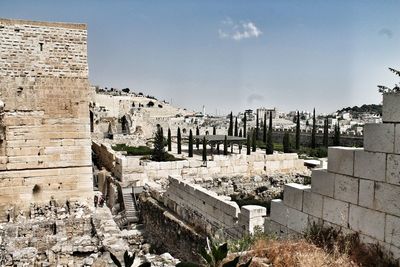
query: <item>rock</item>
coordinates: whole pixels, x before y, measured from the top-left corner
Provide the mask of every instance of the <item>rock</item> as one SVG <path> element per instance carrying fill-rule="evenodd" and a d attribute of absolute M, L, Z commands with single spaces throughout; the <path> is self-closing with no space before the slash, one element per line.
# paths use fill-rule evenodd
<path fill-rule="evenodd" d="M 256 182 L 262 182 L 263 181 L 262 177 L 261 177 L 257 175 L 253 177 L 253 181 Z"/>
<path fill-rule="evenodd" d="M 172 261 L 175 259 L 167 252 L 160 255 L 160 256 L 163 260 L 168 261 Z"/>
<path fill-rule="evenodd" d="M 84 259 L 83 262 L 84 265 L 89 265 L 90 266 L 94 263 L 94 259 L 92 257 L 88 257 Z"/>

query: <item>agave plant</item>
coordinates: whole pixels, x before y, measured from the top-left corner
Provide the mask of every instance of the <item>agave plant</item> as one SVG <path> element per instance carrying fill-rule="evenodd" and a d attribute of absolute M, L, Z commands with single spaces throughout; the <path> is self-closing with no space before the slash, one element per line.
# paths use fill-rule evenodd
<path fill-rule="evenodd" d="M 225 263 L 221 265 L 221 264 L 228 254 L 228 246 L 226 242 L 220 245 L 215 244 L 207 239 L 207 247 L 200 249 L 199 253 L 200 255 L 206 263 L 207 266 L 212 267 L 247 267 L 251 264 L 252 258 L 245 263 L 238 265 L 240 258 L 240 256 L 235 257 L 234 259 Z M 182 262 L 176 265 L 176 267 L 200 267 L 200 265 L 194 263 Z"/>
<path fill-rule="evenodd" d="M 379 90 L 377 90 L 381 93 L 396 93 L 400 92 L 400 86 L 398 84 L 394 84 L 396 85 L 392 88 L 386 87 L 388 86 L 378 85 Z M 389 68 L 389 70 L 398 76 L 400 76 L 400 71 L 397 70 L 392 68 Z"/>
<path fill-rule="evenodd" d="M 124 266 L 126 267 L 130 267 L 132 266 L 135 259 L 135 253 L 132 254 L 127 251 L 125 251 L 124 256 Z M 117 265 L 118 267 L 122 267 L 121 263 L 115 255 L 110 252 L 110 256 L 116 266 Z M 139 265 L 138 267 L 150 267 L 151 265 L 151 263 L 150 262 L 146 262 L 144 263 Z"/>

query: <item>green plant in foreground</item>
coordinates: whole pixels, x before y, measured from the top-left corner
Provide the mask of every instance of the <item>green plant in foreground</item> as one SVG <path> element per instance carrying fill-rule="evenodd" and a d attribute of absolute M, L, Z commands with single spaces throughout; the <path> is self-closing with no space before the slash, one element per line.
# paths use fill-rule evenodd
<path fill-rule="evenodd" d="M 206 266 L 213 267 L 248 267 L 252 260 L 252 258 L 243 264 L 239 264 L 240 256 L 235 257 L 234 259 L 221 264 L 228 255 L 228 244 L 224 243 L 220 245 L 215 244 L 207 239 L 207 247 L 201 249 L 199 253 L 200 255 L 206 263 Z M 192 263 L 188 263 L 182 262 L 175 265 L 178 267 L 198 267 L 202 265 Z"/>
<path fill-rule="evenodd" d="M 132 266 L 135 259 L 135 253 L 132 254 L 132 255 L 127 251 L 125 251 L 124 256 L 124 266 L 126 267 L 130 267 Z M 116 266 L 117 265 L 118 267 L 122 267 L 121 263 L 115 255 L 110 252 L 110 256 Z M 151 265 L 151 263 L 150 262 L 146 262 L 141 264 L 137 267 L 150 267 Z"/>

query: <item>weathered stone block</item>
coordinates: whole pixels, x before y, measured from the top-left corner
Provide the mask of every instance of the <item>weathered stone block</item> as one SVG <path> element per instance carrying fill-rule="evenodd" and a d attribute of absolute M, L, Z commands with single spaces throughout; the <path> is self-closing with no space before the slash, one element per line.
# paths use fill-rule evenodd
<path fill-rule="evenodd" d="M 398 247 L 400 247 L 400 217 L 389 215 L 386 216 L 385 236 L 385 242 L 392 244 Z"/>
<path fill-rule="evenodd" d="M 328 171 L 331 172 L 348 175 L 352 176 L 354 173 L 354 152 L 359 149 L 356 148 L 342 147 L 329 147 L 328 150 Z"/>
<path fill-rule="evenodd" d="M 379 240 L 384 241 L 385 233 L 383 225 L 385 225 L 385 215 L 384 213 L 350 204 L 349 220 L 349 224 L 350 228 L 356 231 L 370 236 Z"/>
<path fill-rule="evenodd" d="M 386 177 L 386 182 L 397 185 L 400 185 L 400 155 L 392 154 L 388 154 L 387 157 Z"/>
<path fill-rule="evenodd" d="M 337 174 L 336 173 L 335 180 L 335 185 L 334 198 L 340 200 L 353 203 L 353 204 L 357 204 L 358 198 L 358 178 Z"/>
<path fill-rule="evenodd" d="M 311 190 L 312 192 L 326 196 L 333 197 L 334 191 L 334 184 L 335 174 L 331 173 L 324 169 L 317 169 L 312 171 L 311 184 Z"/>
<path fill-rule="evenodd" d="M 292 230 L 297 232 L 298 233 L 302 233 L 307 229 L 308 223 L 308 216 L 307 214 L 295 209 L 288 207 L 288 220 L 287 227 Z"/>
<path fill-rule="evenodd" d="M 393 215 L 400 216 L 400 205 L 399 201 L 400 191 L 400 186 L 393 185 L 385 183 L 377 182 L 375 184 L 375 206 L 374 206 L 377 210 L 386 212 Z"/>
<path fill-rule="evenodd" d="M 328 197 L 324 197 L 323 208 L 323 219 L 329 222 L 342 226 L 347 227 L 348 225 L 348 220 L 349 204 L 345 202 L 338 200 L 333 199 Z"/>
<path fill-rule="evenodd" d="M 374 186 L 374 181 L 368 180 L 360 179 L 359 184 L 359 196 L 358 203 L 361 207 L 362 206 L 370 208 L 373 208 L 374 204 L 374 190 L 375 184 Z"/>
<path fill-rule="evenodd" d="M 271 220 L 276 222 L 284 226 L 287 226 L 288 218 L 288 208 L 286 207 L 281 199 L 275 199 L 271 201 L 271 211 L 270 216 Z"/>
<path fill-rule="evenodd" d="M 319 218 L 322 218 L 323 200 L 323 196 L 319 194 L 311 192 L 312 191 L 306 190 L 305 190 L 303 194 L 303 212 Z"/>
<path fill-rule="evenodd" d="M 270 218 L 266 218 L 265 220 L 264 229 L 265 233 L 275 235 L 280 235 L 281 233 L 281 226 L 280 224 L 276 222 L 271 220 Z"/>
<path fill-rule="evenodd" d="M 363 150 L 359 150 L 355 152 L 354 176 L 371 180 L 380 181 L 385 181 L 386 167 L 386 154 L 382 153 L 368 152 Z"/>
<path fill-rule="evenodd" d="M 400 94 L 397 94 L 390 93 L 386 94 L 383 94 L 382 118 L 383 122 L 400 122 L 400 108 L 399 110 L 400 104 Z"/>
<path fill-rule="evenodd" d="M 253 218 L 266 216 L 267 214 L 267 209 L 264 207 L 256 205 L 244 205 L 246 206 L 242 206 L 240 212 L 246 217 L 250 219 Z"/>
<path fill-rule="evenodd" d="M 310 188 L 310 186 L 307 186 L 295 183 L 284 184 L 284 204 L 289 207 L 294 208 L 301 211 L 302 210 L 303 200 L 303 191 Z"/>
<path fill-rule="evenodd" d="M 391 123 L 376 124 L 368 123 L 370 124 L 365 124 L 364 129 L 364 147 L 365 151 L 374 152 L 394 153 L 395 129 L 395 124 Z"/>

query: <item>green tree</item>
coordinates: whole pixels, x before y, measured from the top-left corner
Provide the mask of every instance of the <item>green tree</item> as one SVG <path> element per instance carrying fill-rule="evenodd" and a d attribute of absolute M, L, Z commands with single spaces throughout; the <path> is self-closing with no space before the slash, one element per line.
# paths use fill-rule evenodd
<path fill-rule="evenodd" d="M 257 140 L 256 135 L 256 130 L 253 130 L 252 133 L 253 133 L 252 136 L 252 152 L 256 152 L 257 145 L 256 144 Z"/>
<path fill-rule="evenodd" d="M 236 116 L 235 121 L 234 136 L 238 136 L 238 121 Z"/>
<path fill-rule="evenodd" d="M 264 113 L 263 128 L 263 142 L 266 143 L 267 139 L 267 124 L 266 113 Z"/>
<path fill-rule="evenodd" d="M 225 134 L 224 143 L 224 148 L 223 153 L 224 155 L 228 155 L 228 146 L 227 137 Z"/>
<path fill-rule="evenodd" d="M 165 161 L 165 160 L 164 139 L 162 127 L 157 127 L 157 130 L 155 136 L 154 143 L 154 147 L 152 156 L 152 160 L 157 161 Z"/>
<path fill-rule="evenodd" d="M 297 115 L 296 128 L 296 150 L 299 150 L 300 148 L 300 115 L 299 111 L 297 111 Z"/>
<path fill-rule="evenodd" d="M 242 129 L 240 129 L 239 133 L 239 137 L 242 137 Z"/>
<path fill-rule="evenodd" d="M 327 148 L 329 143 L 329 131 L 328 133 L 329 129 L 328 118 L 325 118 L 324 122 L 324 126 L 323 141 L 323 146 Z"/>
<path fill-rule="evenodd" d="M 285 132 L 283 138 L 283 149 L 284 153 L 288 153 L 292 152 L 291 149 L 291 145 L 290 136 L 288 132 Z"/>
<path fill-rule="evenodd" d="M 249 134 L 247 137 L 246 150 L 247 148 L 247 155 L 250 155 L 251 153 L 251 139 Z"/>
<path fill-rule="evenodd" d="M 273 147 L 272 132 L 272 112 L 270 112 L 269 123 L 269 127 L 267 137 L 266 150 L 266 154 L 273 154 L 274 146 Z"/>
<path fill-rule="evenodd" d="M 199 150 L 199 144 L 200 142 L 198 138 L 196 138 L 196 149 Z M 196 135 L 199 136 L 200 134 L 199 128 L 197 125 L 196 130 Z"/>
<path fill-rule="evenodd" d="M 189 142 L 188 155 L 189 157 L 193 157 L 193 136 L 192 131 L 190 128 L 189 137 Z"/>
<path fill-rule="evenodd" d="M 232 136 L 233 134 L 233 115 L 231 111 L 230 115 L 230 119 L 228 131 L 228 136 Z"/>
<path fill-rule="evenodd" d="M 168 130 L 168 137 L 167 139 L 168 151 L 171 151 L 172 149 L 172 142 L 171 131 L 169 127 Z"/>
<path fill-rule="evenodd" d="M 340 146 L 340 129 L 339 122 L 338 122 L 335 127 L 334 135 L 334 139 L 333 142 L 334 146 Z"/>
<path fill-rule="evenodd" d="M 259 114 L 257 109 L 256 114 L 256 124 L 255 135 L 256 139 L 254 140 L 258 140 L 259 134 Z"/>
<path fill-rule="evenodd" d="M 203 140 L 203 144 L 202 159 L 203 161 L 207 161 L 207 156 L 206 143 L 206 139 L 204 135 Z"/>
<path fill-rule="evenodd" d="M 247 119 L 246 112 L 244 113 L 243 126 L 243 137 L 247 138 L 246 137 L 247 131 Z"/>
<path fill-rule="evenodd" d="M 213 135 L 216 135 L 216 126 L 213 126 Z"/>
<path fill-rule="evenodd" d="M 181 154 L 181 132 L 180 127 L 178 127 L 177 134 L 177 154 Z"/>
<path fill-rule="evenodd" d="M 316 148 L 316 122 L 315 113 L 315 109 L 314 107 L 313 114 L 312 127 L 311 144 L 311 148 L 314 149 Z"/>

